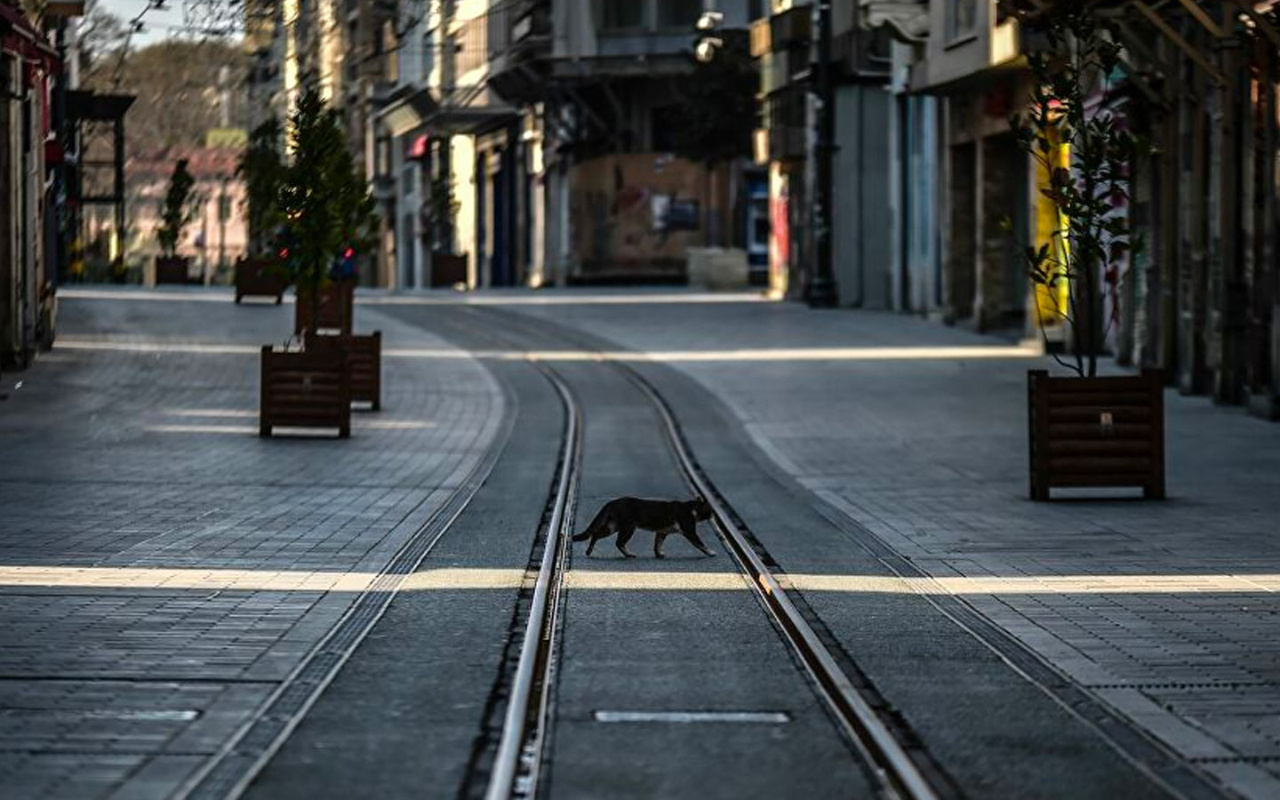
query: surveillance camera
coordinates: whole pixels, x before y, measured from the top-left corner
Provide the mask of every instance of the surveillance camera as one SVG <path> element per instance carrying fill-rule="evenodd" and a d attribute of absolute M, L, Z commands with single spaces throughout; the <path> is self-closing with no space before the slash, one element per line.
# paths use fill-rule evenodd
<path fill-rule="evenodd" d="M 702 31 L 712 30 L 718 27 L 723 21 L 723 12 L 706 11 L 702 13 L 696 23 L 696 29 Z"/>
<path fill-rule="evenodd" d="M 707 63 L 713 60 L 719 47 L 723 44 L 723 40 L 717 38 L 709 37 L 699 40 L 695 48 L 695 56 L 698 61 L 703 63 Z"/>

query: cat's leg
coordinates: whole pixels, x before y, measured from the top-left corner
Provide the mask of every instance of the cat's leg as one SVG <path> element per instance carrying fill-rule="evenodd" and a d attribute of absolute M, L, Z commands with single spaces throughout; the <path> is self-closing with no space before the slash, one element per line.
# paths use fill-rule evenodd
<path fill-rule="evenodd" d="M 634 558 L 634 555 L 627 551 L 626 546 L 628 542 L 634 534 L 635 530 L 634 524 L 619 525 L 616 543 L 617 549 L 627 558 Z"/>
<path fill-rule="evenodd" d="M 603 524 L 596 528 L 591 529 L 591 537 L 585 555 L 590 557 L 598 540 L 608 537 L 607 536 L 612 532 L 612 523 L 606 520 Z"/>
<path fill-rule="evenodd" d="M 699 537 L 696 530 L 696 523 L 691 520 L 681 520 L 680 525 L 680 531 L 691 544 L 705 555 L 714 557 L 715 553 L 708 548 Z"/>
<path fill-rule="evenodd" d="M 666 530 L 655 532 L 654 547 L 654 557 L 660 559 L 664 558 L 662 551 L 665 538 L 672 531 Z"/>

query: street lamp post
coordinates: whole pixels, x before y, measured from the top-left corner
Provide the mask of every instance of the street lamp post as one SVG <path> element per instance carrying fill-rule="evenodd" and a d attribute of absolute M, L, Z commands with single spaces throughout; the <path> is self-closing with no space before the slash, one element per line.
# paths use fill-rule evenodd
<path fill-rule="evenodd" d="M 811 71 L 813 101 L 815 109 L 814 177 L 815 181 L 812 219 L 814 249 L 814 264 L 806 295 L 807 302 L 812 308 L 833 308 L 837 302 L 836 284 L 833 275 L 832 219 L 834 138 L 835 130 L 834 90 L 830 66 L 832 45 L 831 18 L 831 0 L 815 0 L 813 7 L 814 48 L 815 60 Z"/>

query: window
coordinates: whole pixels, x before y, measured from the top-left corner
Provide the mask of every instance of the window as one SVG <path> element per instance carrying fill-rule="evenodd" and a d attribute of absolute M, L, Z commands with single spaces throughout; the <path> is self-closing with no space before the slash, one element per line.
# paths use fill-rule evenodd
<path fill-rule="evenodd" d="M 645 12 L 646 0 L 603 0 L 602 28 L 606 30 L 614 30 L 637 29 L 645 27 Z"/>
<path fill-rule="evenodd" d="M 375 141 L 375 175 L 378 177 L 389 177 L 391 173 L 391 143 L 389 137 L 385 136 L 379 136 Z"/>
<path fill-rule="evenodd" d="M 947 5 L 947 37 L 948 41 L 974 34 L 976 31 L 978 0 L 951 0 Z"/>
<path fill-rule="evenodd" d="M 657 25 L 660 29 L 667 28 L 692 28 L 703 11 L 703 5 L 702 0 L 657 0 Z"/>

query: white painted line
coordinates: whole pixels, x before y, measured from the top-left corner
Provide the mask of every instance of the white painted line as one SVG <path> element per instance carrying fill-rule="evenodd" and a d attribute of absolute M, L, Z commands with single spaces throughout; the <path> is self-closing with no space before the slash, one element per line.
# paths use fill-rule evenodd
<path fill-rule="evenodd" d="M 658 712 L 632 711 L 595 711 L 594 715 L 595 721 L 607 723 L 671 723 L 678 724 L 701 723 L 760 724 L 783 724 L 790 721 L 790 717 L 783 712 L 717 711 L 704 712 L 686 711 Z"/>
<path fill-rule="evenodd" d="M 84 713 L 84 717 L 92 719 L 105 719 L 135 721 L 191 721 L 199 717 L 200 712 L 195 710 L 135 710 L 122 709 L 118 710 L 91 710 Z"/>

